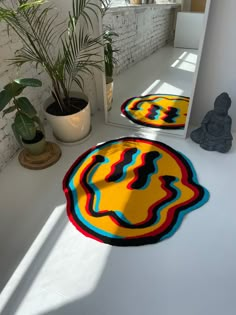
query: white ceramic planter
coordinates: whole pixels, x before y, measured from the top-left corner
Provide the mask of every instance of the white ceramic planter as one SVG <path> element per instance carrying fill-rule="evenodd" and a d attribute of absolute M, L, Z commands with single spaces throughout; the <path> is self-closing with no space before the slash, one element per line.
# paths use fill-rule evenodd
<path fill-rule="evenodd" d="M 46 112 L 47 107 L 54 102 L 53 98 L 51 96 L 45 103 L 44 110 L 46 118 L 51 126 L 52 127 L 54 136 L 60 141 L 70 143 L 79 141 L 86 137 L 89 133 L 91 128 L 91 115 L 90 104 L 87 97 L 82 93 L 74 92 L 76 93 L 71 93 L 71 97 L 75 97 L 83 99 L 88 102 L 87 106 L 79 112 L 71 115 L 63 116 L 55 116 L 50 114 Z"/>

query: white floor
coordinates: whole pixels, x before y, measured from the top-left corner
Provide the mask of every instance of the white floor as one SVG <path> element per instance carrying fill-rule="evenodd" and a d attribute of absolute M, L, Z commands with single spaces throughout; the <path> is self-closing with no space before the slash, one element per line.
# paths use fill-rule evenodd
<path fill-rule="evenodd" d="M 236 315 L 236 252 L 235 248 L 236 232 L 235 185 L 236 171 L 235 165 L 236 155 L 236 141 L 230 153 L 224 155 L 205 151 L 201 149 L 189 139 L 167 137 L 141 131 L 103 125 L 103 118 L 98 115 L 93 123 L 93 130 L 90 139 L 78 146 L 62 146 L 63 156 L 57 164 L 46 170 L 40 171 L 32 171 L 21 168 L 16 158 L 10 162 L 0 175 L 0 277 L 2 286 L 24 255 L 26 255 L 0 296 L 0 315 L 131 315 Z M 83 151 L 96 144 L 109 139 L 128 135 L 141 136 L 162 141 L 183 153 L 191 159 L 198 174 L 199 182 L 209 190 L 211 195 L 210 201 L 201 208 L 189 214 L 180 228 L 173 237 L 158 244 L 140 247 L 121 248 L 113 247 L 99 243 L 83 236 L 68 222 L 65 210 L 65 199 L 61 187 L 62 178 L 71 164 Z M 34 243 L 32 242 L 41 229 L 41 231 Z M 27 248 L 33 243 L 28 253 Z"/>
<path fill-rule="evenodd" d="M 174 48 L 170 46 L 165 46 L 150 56 L 131 67 L 114 78 L 114 95 L 112 108 L 108 113 L 108 121 L 115 124 L 127 126 L 129 127 L 140 128 L 140 126 L 127 119 L 121 112 L 121 105 L 129 98 L 142 95 L 163 93 L 181 95 L 190 97 L 192 94 L 194 74 L 198 55 L 198 51 L 189 49 Z M 168 129 L 161 132 L 179 135 L 183 135 L 183 130 L 178 130 L 172 131 Z"/>

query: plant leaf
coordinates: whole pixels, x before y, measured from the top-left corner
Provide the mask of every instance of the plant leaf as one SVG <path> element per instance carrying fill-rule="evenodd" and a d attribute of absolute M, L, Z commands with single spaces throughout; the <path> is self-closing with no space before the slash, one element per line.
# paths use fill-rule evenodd
<path fill-rule="evenodd" d="M 43 0 L 38 0 L 36 1 L 32 1 L 28 3 L 28 1 L 19 1 L 20 3 L 19 10 L 28 9 L 32 7 L 38 5 L 43 4 L 47 1 Z"/>
<path fill-rule="evenodd" d="M 19 134 L 16 129 L 15 123 L 14 122 L 11 126 L 15 137 L 20 146 L 22 146 L 22 143 L 21 138 Z"/>
<path fill-rule="evenodd" d="M 12 95 L 9 92 L 9 91 L 4 90 L 0 92 L 0 111 L 2 111 L 5 107 L 11 100 L 12 99 Z"/>
<path fill-rule="evenodd" d="M 3 117 L 7 114 L 12 112 L 16 110 L 16 106 L 12 106 L 4 110 L 3 111 Z"/>
<path fill-rule="evenodd" d="M 22 139 L 27 140 L 31 140 L 35 138 L 36 134 L 36 127 L 33 120 L 23 113 L 17 112 L 15 119 L 15 131 L 19 134 Z"/>
<path fill-rule="evenodd" d="M 28 116 L 30 118 L 32 118 L 37 115 L 37 112 L 31 103 L 28 99 L 29 98 L 24 97 L 20 97 L 14 101 L 15 105 L 19 108 L 21 112 Z"/>
<path fill-rule="evenodd" d="M 16 82 L 16 83 L 26 87 L 28 86 L 33 87 L 40 87 L 42 86 L 42 82 L 40 80 L 31 78 L 26 78 L 22 79 L 17 79 L 13 81 Z"/>
<path fill-rule="evenodd" d="M 12 98 L 17 96 L 20 95 L 25 88 L 25 86 L 21 86 L 23 85 L 17 83 L 13 81 L 13 82 L 10 83 L 5 86 L 4 87 L 4 88 L 7 92 Z"/>

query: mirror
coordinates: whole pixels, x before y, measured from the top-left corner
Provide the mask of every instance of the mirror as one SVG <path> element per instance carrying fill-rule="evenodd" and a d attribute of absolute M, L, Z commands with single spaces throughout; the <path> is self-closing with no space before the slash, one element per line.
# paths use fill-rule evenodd
<path fill-rule="evenodd" d="M 103 29 L 107 30 L 105 42 L 109 44 L 105 46 L 106 80 L 106 86 L 104 86 L 105 104 L 105 113 L 106 123 L 134 128 L 141 128 L 182 137 L 186 136 L 201 55 L 210 4 L 210 0 L 194 0 L 158 1 L 154 4 L 149 0 L 142 4 L 137 0 L 129 0 L 129 4 L 120 0 L 113 0 L 111 7 L 103 18 Z M 113 55 L 112 65 L 109 61 Z M 109 55 L 112 47 L 113 53 Z M 113 74 L 111 67 L 113 64 Z"/>

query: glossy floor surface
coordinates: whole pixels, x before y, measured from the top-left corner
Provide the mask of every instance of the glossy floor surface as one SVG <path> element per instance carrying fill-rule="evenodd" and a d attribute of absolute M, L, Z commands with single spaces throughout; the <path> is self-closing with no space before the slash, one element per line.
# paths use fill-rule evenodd
<path fill-rule="evenodd" d="M 10 162 L 0 175 L 0 255 L 1 287 L 6 281 L 18 264 L 18 267 L 0 295 L 0 315 L 6 315 L 139 315 L 234 315 L 236 310 L 236 252 L 235 248 L 236 230 L 235 187 L 236 170 L 235 166 L 236 154 L 235 141 L 231 152 L 225 155 L 202 150 L 188 138 L 187 140 L 164 136 L 141 130 L 134 131 L 104 125 L 102 117 L 97 116 L 94 120 L 92 133 L 89 139 L 80 145 L 72 146 L 62 146 L 62 158 L 57 164 L 44 171 L 32 171 L 21 168 L 16 158 Z M 173 237 L 158 244 L 138 247 L 120 248 L 99 243 L 80 234 L 68 221 L 65 209 L 65 200 L 61 185 L 63 177 L 74 160 L 84 151 L 94 145 L 110 139 L 129 135 L 143 137 L 164 142 L 187 156 L 192 162 L 197 172 L 199 182 L 207 188 L 211 194 L 210 201 L 199 209 L 189 214 Z"/>
<path fill-rule="evenodd" d="M 180 95 L 190 97 L 193 91 L 194 74 L 195 72 L 198 54 L 197 50 L 174 48 L 170 46 L 165 46 L 150 56 L 134 65 L 114 78 L 114 94 L 112 107 L 108 114 L 108 121 L 111 123 L 118 124 L 130 127 L 140 128 L 139 124 L 135 124 L 124 116 L 121 112 L 121 105 L 129 98 L 137 96 L 153 94 L 169 94 Z M 166 130 L 161 132 L 180 135 L 184 134 L 182 130 Z"/>

